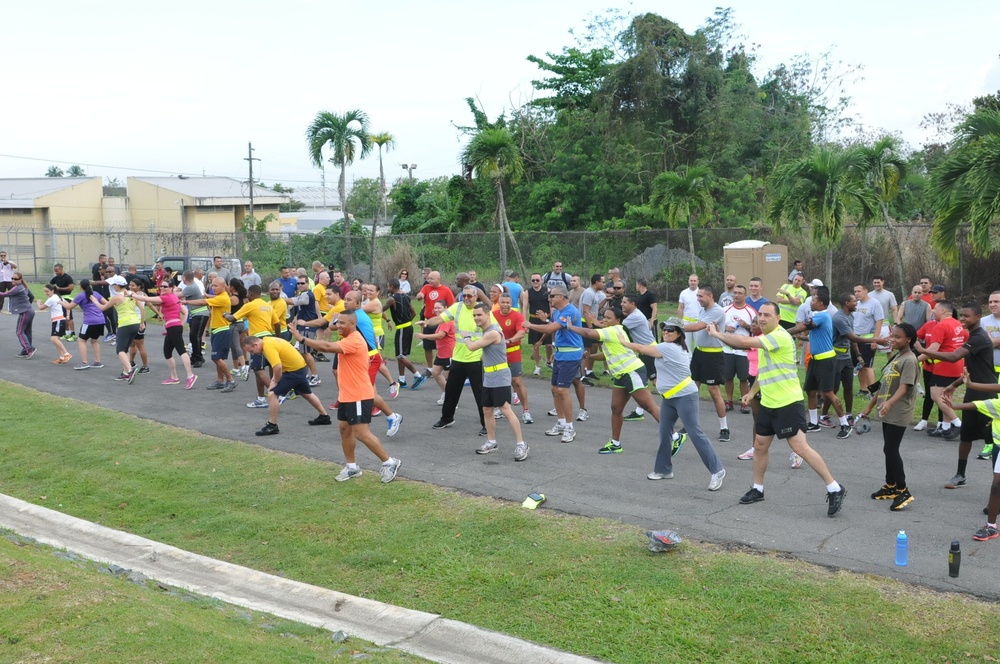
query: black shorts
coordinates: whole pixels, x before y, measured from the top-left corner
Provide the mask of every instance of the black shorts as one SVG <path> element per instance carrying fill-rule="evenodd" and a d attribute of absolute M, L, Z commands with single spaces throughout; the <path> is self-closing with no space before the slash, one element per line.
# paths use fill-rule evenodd
<path fill-rule="evenodd" d="M 838 359 L 835 364 L 835 391 L 839 385 L 843 385 L 845 396 L 853 389 L 853 375 L 854 365 L 848 362 Z"/>
<path fill-rule="evenodd" d="M 133 325 L 119 326 L 116 333 L 116 353 L 127 353 L 139 330 L 139 324 L 131 324 Z"/>
<path fill-rule="evenodd" d="M 440 366 L 445 370 L 449 370 L 451 366 L 451 358 L 445 358 L 435 357 L 433 362 L 433 366 Z"/>
<path fill-rule="evenodd" d="M 498 387 L 482 387 L 482 393 L 481 404 L 483 408 L 497 408 L 501 407 L 505 404 L 510 403 L 512 398 L 512 390 L 510 385 Z"/>
<path fill-rule="evenodd" d="M 724 363 L 723 352 L 708 352 L 700 350 L 696 348 L 692 354 L 691 367 L 691 376 L 694 381 L 703 383 L 707 385 L 719 385 L 723 383 Z"/>
<path fill-rule="evenodd" d="M 64 336 L 66 327 L 66 320 L 64 319 L 57 320 L 51 321 L 51 336 L 58 337 Z"/>
<path fill-rule="evenodd" d="M 790 322 L 783 320 L 779 320 L 779 324 L 782 328 L 786 330 L 790 329 L 795 326 L 796 322 Z"/>
<path fill-rule="evenodd" d="M 374 400 L 371 399 L 354 402 L 340 402 L 337 411 L 337 419 L 347 423 L 352 426 L 359 424 L 370 424 L 371 420 Z"/>
<path fill-rule="evenodd" d="M 436 351 L 436 339 L 423 339 L 422 342 L 423 349 L 426 351 Z M 424 334 L 432 334 L 436 332 L 438 326 L 424 326 L 423 331 Z"/>
<path fill-rule="evenodd" d="M 969 442 L 979 440 L 983 440 L 987 443 L 992 442 L 992 434 L 991 429 L 992 423 L 992 419 L 976 410 L 968 410 L 962 412 L 962 423 L 960 437 L 960 442 Z"/>
<path fill-rule="evenodd" d="M 955 377 L 941 376 L 936 374 L 932 374 L 930 382 L 930 387 L 939 387 L 943 388 L 947 387 L 957 380 L 959 378 Z"/>
<path fill-rule="evenodd" d="M 104 324 L 83 324 L 78 334 L 78 339 L 83 340 L 100 340 L 104 335 L 104 331 L 105 327 Z"/>
<path fill-rule="evenodd" d="M 740 355 L 733 353 L 724 353 L 724 378 L 728 381 L 736 378 L 741 381 L 746 381 L 749 377 L 749 361 L 747 355 Z"/>
<path fill-rule="evenodd" d="M 807 392 L 815 390 L 822 392 L 829 392 L 835 390 L 837 384 L 836 375 L 836 358 L 829 358 L 817 360 L 815 357 L 811 359 L 807 368 L 804 384 L 804 388 Z"/>
<path fill-rule="evenodd" d="M 779 408 L 770 408 L 760 405 L 755 420 L 755 434 L 766 437 L 776 436 L 780 439 L 787 439 L 794 436 L 800 431 L 805 432 L 807 427 L 807 421 L 805 407 L 801 401 L 796 402 Z"/>
<path fill-rule="evenodd" d="M 645 367 L 623 374 L 614 378 L 612 383 L 614 388 L 626 390 L 627 393 L 631 394 L 645 387 L 648 382 Z"/>
<path fill-rule="evenodd" d="M 139 328 L 134 337 L 133 341 L 141 341 L 145 339 L 145 329 L 146 331 L 145 325 L 140 324 Z"/>
<path fill-rule="evenodd" d="M 876 350 L 871 348 L 871 343 L 864 343 L 859 345 L 860 358 L 865 368 L 872 368 L 874 364 L 874 360 L 876 355 Z"/>
<path fill-rule="evenodd" d="M 293 390 L 300 395 L 311 394 L 312 392 L 308 382 L 308 368 L 304 367 L 298 370 L 290 372 L 283 372 L 281 377 L 277 384 L 271 391 L 279 397 L 285 396 Z"/>
<path fill-rule="evenodd" d="M 396 327 L 394 334 L 394 346 L 397 359 L 407 357 L 412 351 L 413 329 L 412 324 L 402 328 Z"/>
<path fill-rule="evenodd" d="M 166 332 L 163 342 L 163 354 L 165 359 L 170 359 L 175 351 L 180 356 L 187 353 L 182 324 L 165 328 Z"/>
<path fill-rule="evenodd" d="M 528 330 L 528 343 L 533 345 L 539 342 L 547 334 L 534 330 Z M 552 338 L 549 334 L 547 341 L 544 345 L 548 346 L 552 346 Z M 542 321 L 536 320 L 531 320 L 532 323 L 542 324 Z"/>
<path fill-rule="evenodd" d="M 228 359 L 231 345 L 231 328 L 225 328 L 211 334 L 211 358 L 213 361 L 220 360 L 224 360 Z"/>

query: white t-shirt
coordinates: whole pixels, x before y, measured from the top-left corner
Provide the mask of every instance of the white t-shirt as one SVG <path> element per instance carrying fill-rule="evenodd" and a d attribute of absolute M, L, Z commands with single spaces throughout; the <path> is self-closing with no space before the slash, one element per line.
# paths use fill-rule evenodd
<path fill-rule="evenodd" d="M 756 315 L 756 311 L 751 306 L 746 305 L 742 308 L 737 308 L 734 304 L 725 308 L 725 332 L 741 336 L 750 337 L 750 331 L 749 326 Z M 742 356 L 747 356 L 746 350 L 732 348 L 724 344 L 723 348 L 725 353 Z M 747 327 L 742 326 L 742 322 L 746 323 Z"/>
<path fill-rule="evenodd" d="M 980 325 L 987 333 L 990 337 L 992 341 L 1000 336 L 1000 318 L 990 314 L 981 318 Z M 1000 348 L 993 347 L 993 358 L 994 366 L 1000 366 Z"/>
<path fill-rule="evenodd" d="M 65 312 L 62 304 L 63 300 L 56 294 L 54 294 L 46 300 L 45 303 L 50 312 L 51 321 L 56 321 L 65 319 Z"/>
<path fill-rule="evenodd" d="M 696 322 L 702 312 L 702 308 L 697 299 L 697 289 L 693 290 L 688 288 L 681 291 L 678 300 L 679 304 L 684 304 L 684 309 L 683 316 L 685 322 Z"/>

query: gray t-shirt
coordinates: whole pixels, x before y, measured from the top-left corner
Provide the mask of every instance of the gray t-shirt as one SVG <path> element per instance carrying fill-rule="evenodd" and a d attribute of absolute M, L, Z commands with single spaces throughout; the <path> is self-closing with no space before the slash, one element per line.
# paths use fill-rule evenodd
<path fill-rule="evenodd" d="M 661 395 L 673 388 L 691 376 L 690 371 L 691 354 L 684 350 L 679 344 L 664 342 L 656 346 L 662 357 L 655 359 L 657 392 Z M 692 380 L 688 385 L 681 389 L 672 396 L 684 396 L 697 393 L 698 389 Z"/>
<path fill-rule="evenodd" d="M 922 299 L 906 299 L 903 304 L 903 313 L 902 318 L 903 322 L 908 323 L 918 330 L 931 319 L 931 312 L 930 305 Z"/>
<path fill-rule="evenodd" d="M 582 319 L 586 322 L 588 311 L 597 318 L 600 305 L 606 298 L 606 294 L 602 291 L 596 291 L 592 288 L 588 288 L 581 294 L 579 307 Z"/>
<path fill-rule="evenodd" d="M 633 343 L 645 345 L 651 345 L 655 340 L 649 326 L 649 322 L 639 309 L 635 309 L 630 315 L 626 316 L 622 324 L 629 331 Z"/>
<path fill-rule="evenodd" d="M 217 276 L 224 279 L 227 285 L 229 284 L 233 277 L 232 273 L 228 268 L 224 266 L 220 268 L 215 268 L 213 264 L 213 267 L 207 271 L 212 272 L 216 272 Z"/>
<path fill-rule="evenodd" d="M 725 326 L 725 310 L 715 302 L 711 307 L 705 309 L 698 315 L 698 323 L 715 323 L 718 329 L 722 330 Z M 714 337 L 710 336 L 706 328 L 694 333 L 695 348 L 723 348 L 722 341 Z"/>
<path fill-rule="evenodd" d="M 503 341 L 503 333 L 498 324 L 492 324 L 485 330 L 484 334 L 494 330 L 501 338 L 501 342 L 482 347 L 483 386 L 489 388 L 511 386 L 511 372 L 509 367 L 496 371 L 487 371 L 488 367 L 507 363 L 506 345 Z"/>
<path fill-rule="evenodd" d="M 873 297 L 869 297 L 866 302 L 857 301 L 857 307 L 854 313 L 854 333 L 860 336 L 876 334 L 881 331 L 875 329 L 875 322 L 885 318 L 882 307 L 878 300 Z"/>
<path fill-rule="evenodd" d="M 998 337 L 1000 337 L 1000 319 L 991 314 L 980 318 L 980 327 L 989 335 L 991 342 Z M 993 358 L 994 366 L 1000 366 L 1000 348 L 993 347 Z"/>
<path fill-rule="evenodd" d="M 890 320 L 893 316 L 894 309 L 897 305 L 895 294 L 888 290 L 884 289 L 880 292 L 876 290 L 869 291 L 869 296 L 878 300 L 882 308 L 883 313 L 886 319 L 885 324 L 892 325 L 895 320 Z"/>
<path fill-rule="evenodd" d="M 203 299 L 205 294 L 195 280 L 190 284 L 184 284 L 182 281 L 182 296 L 187 300 Z M 205 306 L 195 307 L 190 311 L 190 316 L 209 316 L 209 311 L 206 305 Z"/>
<path fill-rule="evenodd" d="M 837 361 L 850 363 L 851 359 L 851 341 L 847 335 L 854 332 L 854 324 L 852 315 L 839 310 L 832 316 L 833 334 L 833 346 L 835 350 Z"/>

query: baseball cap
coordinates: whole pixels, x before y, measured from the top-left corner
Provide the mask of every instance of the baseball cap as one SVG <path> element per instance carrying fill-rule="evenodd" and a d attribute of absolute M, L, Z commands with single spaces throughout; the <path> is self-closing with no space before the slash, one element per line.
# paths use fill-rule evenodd
<path fill-rule="evenodd" d="M 938 284 L 937 284 L 933 286 L 932 285 L 931 292 L 935 293 L 939 293 L 946 292 L 946 287 L 942 285 Z"/>
<path fill-rule="evenodd" d="M 661 329 L 665 331 L 669 329 L 674 328 L 679 332 L 683 332 L 683 326 L 684 324 L 682 320 L 676 317 L 671 317 L 661 323 Z"/>
<path fill-rule="evenodd" d="M 110 285 L 114 285 L 122 287 L 126 286 L 127 284 L 126 280 L 121 275 L 115 275 L 108 279 L 107 282 Z"/>
<path fill-rule="evenodd" d="M 822 281 L 820 279 L 816 278 L 809 282 L 809 286 L 814 287 L 821 287 L 824 285 Z"/>

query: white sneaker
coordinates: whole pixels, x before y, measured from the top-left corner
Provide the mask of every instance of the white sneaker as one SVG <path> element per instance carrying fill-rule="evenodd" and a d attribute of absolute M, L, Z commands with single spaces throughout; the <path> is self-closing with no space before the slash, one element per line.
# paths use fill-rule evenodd
<path fill-rule="evenodd" d="M 546 412 L 548 416 L 554 416 L 552 417 L 558 416 L 558 414 L 557 409 L 553 408 Z"/>
<path fill-rule="evenodd" d="M 545 432 L 545 435 L 550 436 L 562 436 L 563 432 L 563 427 L 558 423 L 550 429 Z"/>
<path fill-rule="evenodd" d="M 790 459 L 792 469 L 796 469 L 800 468 L 803 462 L 803 458 L 793 452 Z"/>
<path fill-rule="evenodd" d="M 499 445 L 495 442 L 491 443 L 490 442 L 486 442 L 479 448 L 476 451 L 477 454 L 483 455 L 491 453 L 497 451 Z"/>
<path fill-rule="evenodd" d="M 589 420 L 589 415 L 587 409 L 580 409 L 579 413 L 577 417 L 577 421 L 585 421 Z"/>
<path fill-rule="evenodd" d="M 339 482 L 346 481 L 358 477 L 362 475 L 362 470 L 359 468 L 355 469 L 351 469 L 345 466 L 340 473 L 336 476 L 335 480 Z"/>
<path fill-rule="evenodd" d="M 499 408 L 494 408 L 493 412 L 493 416 L 495 420 L 499 420 L 504 418 L 504 416 L 502 412 Z"/>
<path fill-rule="evenodd" d="M 921 420 L 914 426 L 913 430 L 916 431 L 922 431 L 926 429 L 929 423 L 925 420 Z"/>
<path fill-rule="evenodd" d="M 712 474 L 708 488 L 709 491 L 715 491 L 721 488 L 724 479 L 726 475 L 725 468 L 716 473 Z"/>
<path fill-rule="evenodd" d="M 513 395 L 512 401 L 512 405 L 517 406 L 515 405 L 520 405 L 520 399 L 516 391 Z"/>
<path fill-rule="evenodd" d="M 443 405 L 445 401 L 445 395 L 443 392 L 440 397 L 436 402 L 437 405 Z"/>
<path fill-rule="evenodd" d="M 754 448 L 752 447 L 745 452 L 736 457 L 741 460 L 752 460 L 754 457 Z"/>
<path fill-rule="evenodd" d="M 313 375 L 308 377 L 308 385 L 311 387 L 315 387 L 320 385 L 322 381 L 317 375 Z"/>
<path fill-rule="evenodd" d="M 387 417 L 387 436 L 390 437 L 394 436 L 399 430 L 403 417 L 401 413 L 395 413 L 392 415 Z"/>
<path fill-rule="evenodd" d="M 534 369 L 533 374 L 534 376 L 538 376 L 541 374 L 541 370 L 540 366 L 536 366 Z"/>
<path fill-rule="evenodd" d="M 514 461 L 522 461 L 526 459 L 528 455 L 529 449 L 525 442 L 520 442 L 515 446 L 514 457 Z"/>
<path fill-rule="evenodd" d="M 674 473 L 672 472 L 664 474 L 662 473 L 652 472 L 647 475 L 647 479 L 652 480 L 658 480 L 671 479 L 674 477 Z"/>
<path fill-rule="evenodd" d="M 258 397 L 253 401 L 246 404 L 248 408 L 268 408 L 268 402 L 266 398 L 262 397 Z"/>
<path fill-rule="evenodd" d="M 568 443 L 572 442 L 575 438 L 575 431 L 572 427 L 568 427 L 563 430 L 562 437 L 560 442 L 564 443 Z"/>
<path fill-rule="evenodd" d="M 525 410 L 522 415 L 522 423 L 526 424 L 530 424 L 535 423 L 529 411 Z"/>

